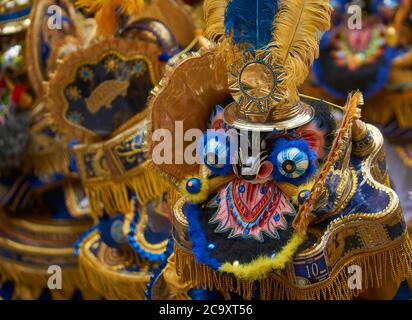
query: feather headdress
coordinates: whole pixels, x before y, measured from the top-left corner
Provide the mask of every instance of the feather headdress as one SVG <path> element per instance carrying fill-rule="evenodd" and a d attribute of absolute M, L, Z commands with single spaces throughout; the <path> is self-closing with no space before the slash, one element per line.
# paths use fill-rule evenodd
<path fill-rule="evenodd" d="M 316 57 L 317 59 L 319 52 L 319 42 L 324 32 L 330 28 L 330 17 L 332 8 L 328 0 L 298 0 L 290 1 L 286 0 L 282 2 L 274 22 L 273 39 L 275 45 L 271 52 L 274 63 L 283 66 L 287 75 L 287 85 L 290 89 L 298 87 L 304 82 L 308 75 L 309 69 Z"/>
<path fill-rule="evenodd" d="M 299 105 L 298 88 L 306 78 L 310 67 L 319 52 L 319 42 L 322 35 L 330 26 L 330 17 L 332 8 L 328 0 L 206 0 L 204 6 L 205 17 L 207 24 L 206 35 L 211 38 L 221 43 L 220 52 L 224 57 L 228 66 L 229 74 L 229 85 L 233 96 L 238 105 L 239 110 L 227 111 L 234 113 L 231 118 L 241 115 L 245 117 L 244 121 L 272 123 L 273 127 L 282 122 L 281 128 L 302 125 L 309 120 L 311 111 L 306 107 Z M 252 62 L 267 66 L 265 75 L 254 74 L 254 78 L 267 79 L 267 70 L 271 70 L 275 84 L 271 92 L 262 100 L 262 95 L 255 98 L 245 93 L 246 86 L 241 83 L 241 73 L 245 66 Z M 294 117 L 300 117 L 299 121 L 286 121 Z M 256 81 L 254 86 L 262 86 L 262 81 Z M 256 69 L 265 70 L 264 66 Z M 248 79 L 246 81 L 251 80 L 250 73 Z"/>
<path fill-rule="evenodd" d="M 116 12 L 118 10 L 122 13 L 128 16 L 138 15 L 143 11 L 144 7 L 144 0 L 77 0 L 75 5 L 79 8 L 83 8 L 89 13 L 95 13 L 95 17 L 97 25 L 97 31 L 99 35 L 106 36 L 110 36 L 114 35 L 117 30 L 118 26 L 118 22 Z"/>

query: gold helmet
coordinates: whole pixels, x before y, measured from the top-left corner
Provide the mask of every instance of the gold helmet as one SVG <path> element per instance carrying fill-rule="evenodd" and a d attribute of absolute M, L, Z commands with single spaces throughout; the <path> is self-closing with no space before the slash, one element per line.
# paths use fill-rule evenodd
<path fill-rule="evenodd" d="M 318 46 L 320 38 L 330 25 L 330 15 L 331 7 L 328 0 L 266 1 L 262 0 L 251 3 L 247 1 L 228 0 L 211 0 L 205 2 L 205 11 L 208 27 L 206 31 L 207 35 L 220 41 L 222 55 L 227 63 L 229 87 L 230 93 L 235 101 L 225 110 L 224 119 L 229 125 L 242 129 L 265 131 L 292 129 L 304 125 L 312 120 L 314 113 L 313 108 L 299 99 L 298 87 L 304 82 L 308 74 L 309 68 L 318 54 Z"/>

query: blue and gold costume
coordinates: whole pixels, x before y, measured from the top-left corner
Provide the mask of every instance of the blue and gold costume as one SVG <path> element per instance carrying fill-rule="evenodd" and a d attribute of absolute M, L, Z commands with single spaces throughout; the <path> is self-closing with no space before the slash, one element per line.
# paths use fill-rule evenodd
<path fill-rule="evenodd" d="M 391 174 L 391 182 L 400 199 L 408 224 L 412 229 L 412 202 L 410 198 L 410 192 L 412 188 L 410 184 L 411 160 L 411 112 L 412 100 L 411 47 L 412 43 L 411 20 L 412 5 L 410 1 L 384 1 L 380 0 L 354 1 L 339 0 L 331 2 L 334 6 L 332 29 L 322 38 L 319 59 L 315 62 L 312 72 L 312 76 L 302 89 L 303 92 L 330 100 L 339 103 L 343 102 L 348 91 L 356 89 L 360 89 L 363 93 L 367 102 L 362 109 L 363 117 L 380 128 L 384 136 L 386 145 L 388 166 Z"/>
<path fill-rule="evenodd" d="M 390 187 L 382 135 L 377 128 L 361 120 L 362 93 L 355 91 L 350 93 L 343 107 L 320 99 L 299 94 L 298 89 L 309 74 L 309 68 L 318 54 L 320 37 L 330 26 L 331 7 L 328 0 L 281 0 L 277 1 L 207 0 L 204 6 L 207 23 L 207 35 L 218 43 L 181 60 L 166 76 L 156 90 L 150 105 L 152 114 L 151 131 L 170 130 L 176 139 L 175 122 L 180 120 L 185 130 L 194 129 L 203 132 L 195 145 L 199 162 L 156 163 L 159 169 L 179 191 L 182 197 L 174 205 L 173 229 L 174 249 L 168 248 L 169 257 L 151 279 L 146 296 L 152 299 L 240 298 L 251 299 L 351 299 L 356 297 L 391 299 L 404 279 L 411 275 L 412 247 L 397 194 Z M 151 147 L 154 153 L 167 146 L 153 137 Z M 362 274 L 361 280 L 353 281 L 353 275 L 358 272 Z M 175 149 L 173 159 L 186 150 Z M 182 148 L 193 147 L 186 141 Z"/>
<path fill-rule="evenodd" d="M 74 24 L 75 16 L 74 6 L 68 1 L 23 1 L 9 1 L 2 4 L 0 17 L 1 43 L 2 47 L 1 70 L 4 86 L 2 94 L 2 107 L 6 110 L 2 118 L 1 131 L 2 155 L 0 215 L 0 254 L 1 296 L 5 299 L 72 299 L 96 297 L 92 289 L 79 281 L 78 261 L 74 254 L 74 245 L 82 233 L 91 227 L 92 221 L 89 215 L 88 202 L 81 187 L 79 178 L 70 168 L 70 143 L 52 129 L 50 115 L 46 109 L 43 81 L 47 81 L 59 56 L 54 54 L 61 46 L 68 45 L 70 41 L 79 41 L 81 27 Z M 51 30 L 47 23 L 50 16 L 47 9 L 52 4 L 59 5 L 62 10 L 63 28 Z M 57 266 L 61 272 L 61 286 L 51 288 L 48 282 L 53 273 L 49 267 Z"/>
<path fill-rule="evenodd" d="M 77 2 L 79 8 L 94 16 L 96 23 L 96 31 L 89 44 L 69 53 L 56 69 L 48 84 L 48 107 L 53 125 L 59 133 L 77 143 L 73 148 L 75 166 L 80 176 L 96 224 L 80 238 L 75 248 L 84 282 L 88 284 L 103 297 L 109 299 L 144 299 L 144 291 L 152 273 L 163 259 L 171 229 L 171 214 L 165 194 L 170 187 L 153 168 L 147 144 L 149 110 L 147 106 L 150 94 L 161 79 L 170 61 L 185 48 L 198 47 L 196 28 L 189 10 L 178 1 L 151 1 L 146 4 L 141 1 L 94 1 L 82 0 Z"/>

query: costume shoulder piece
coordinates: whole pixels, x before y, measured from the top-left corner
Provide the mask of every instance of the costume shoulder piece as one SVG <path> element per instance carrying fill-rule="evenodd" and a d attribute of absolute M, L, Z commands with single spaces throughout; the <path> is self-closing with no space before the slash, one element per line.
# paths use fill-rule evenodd
<path fill-rule="evenodd" d="M 27 56 L 30 68 L 29 73 L 31 83 L 39 98 L 44 94 L 44 87 L 43 82 L 48 80 L 48 76 L 53 72 L 56 66 L 56 62 L 61 58 L 64 51 L 70 46 L 75 46 L 82 44 L 83 33 L 78 21 L 81 16 L 77 16 L 73 5 L 71 1 L 61 0 L 49 0 L 45 1 L 35 0 L 33 6 L 30 17 L 31 23 L 27 35 Z"/>
<path fill-rule="evenodd" d="M 293 298 L 298 299 L 348 299 L 359 293 L 347 288 L 347 266 L 354 261 L 365 269 L 362 295 L 402 280 L 410 272 L 411 246 L 397 195 L 389 186 L 382 136 L 376 128 L 361 121 L 360 106 L 364 103 L 362 94 L 356 91 L 349 94 L 346 104 L 342 107 L 311 97 L 300 95 L 298 89 L 308 75 L 309 68 L 317 55 L 320 37 L 329 28 L 331 9 L 329 2 L 321 0 L 275 1 L 205 1 L 205 10 L 208 26 L 207 34 L 218 41 L 217 48 L 200 52 L 180 62 L 161 84 L 152 103 L 151 144 L 153 155 L 163 148 L 173 152 L 172 161 L 160 161 L 157 166 L 177 185 L 182 196 L 174 206 L 174 258 L 170 259 L 181 281 L 194 288 L 216 289 L 225 295 L 237 294 L 244 298 L 259 297 L 265 299 Z M 177 122 L 183 122 L 183 130 L 198 129 L 205 132 L 195 141 L 183 143 L 170 149 L 159 140 L 160 129 L 169 129 L 174 139 L 180 139 Z M 187 149 L 196 151 L 197 161 L 186 161 Z M 161 272 L 151 285 L 158 289 L 157 279 L 168 282 Z M 384 284 L 381 279 L 388 271 L 393 276 Z M 372 240 L 369 229 L 372 223 L 375 229 Z M 192 81 L 181 81 L 186 76 Z M 381 262 L 382 257 L 391 263 Z"/>

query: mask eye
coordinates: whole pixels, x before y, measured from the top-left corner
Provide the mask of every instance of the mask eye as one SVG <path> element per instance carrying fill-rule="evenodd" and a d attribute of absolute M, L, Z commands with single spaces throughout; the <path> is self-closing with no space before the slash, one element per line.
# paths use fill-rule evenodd
<path fill-rule="evenodd" d="M 316 161 L 316 155 L 314 151 L 310 149 L 309 143 L 303 139 L 292 139 L 279 138 L 275 142 L 270 153 L 268 160 L 272 163 L 273 167 L 272 175 L 275 181 L 280 183 L 283 182 L 299 185 L 306 182 L 316 171 L 317 167 Z"/>
<path fill-rule="evenodd" d="M 294 179 L 298 178 L 305 174 L 309 167 L 309 158 L 307 154 L 303 151 L 296 147 L 290 147 L 292 148 L 287 148 L 279 152 L 277 156 L 277 167 L 280 173 L 286 177 Z"/>
<path fill-rule="evenodd" d="M 197 148 L 197 153 L 200 158 L 201 163 L 203 163 L 211 170 L 214 175 L 221 175 L 223 176 L 228 174 L 232 171 L 231 160 L 233 157 L 231 147 L 231 137 L 224 133 L 216 132 L 211 133 L 205 133 L 200 139 Z"/>

